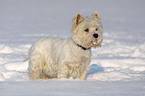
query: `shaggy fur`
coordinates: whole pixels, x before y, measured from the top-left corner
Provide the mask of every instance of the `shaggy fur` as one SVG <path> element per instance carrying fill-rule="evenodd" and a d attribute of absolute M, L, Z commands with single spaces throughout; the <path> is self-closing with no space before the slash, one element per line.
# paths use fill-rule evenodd
<path fill-rule="evenodd" d="M 101 21 L 100 17 L 97 12 L 94 12 L 89 18 L 85 18 L 79 14 L 73 19 L 72 24 L 71 30 L 72 32 L 72 38 L 65 39 L 53 38 L 44 38 L 37 41 L 36 41 L 30 49 L 27 56 L 24 61 L 27 61 L 29 58 L 29 69 L 28 67 L 29 74 L 29 78 L 33 80 L 40 79 L 59 78 L 68 78 L 73 77 L 74 79 L 79 78 L 82 80 L 86 79 L 86 76 L 87 72 L 89 69 L 91 59 L 91 49 L 89 48 L 94 47 L 101 46 L 101 44 L 103 40 L 102 30 L 103 30 Z M 85 47 L 86 49 L 86 50 L 84 49 Z"/>

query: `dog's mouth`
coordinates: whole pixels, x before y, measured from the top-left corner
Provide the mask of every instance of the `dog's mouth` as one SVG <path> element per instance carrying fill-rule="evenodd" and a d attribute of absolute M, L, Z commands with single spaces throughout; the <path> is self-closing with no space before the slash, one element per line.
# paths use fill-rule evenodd
<path fill-rule="evenodd" d="M 96 40 L 90 41 L 90 46 L 92 47 L 96 47 L 94 48 L 98 47 L 101 47 L 102 40 L 100 39 L 98 40 Z"/>

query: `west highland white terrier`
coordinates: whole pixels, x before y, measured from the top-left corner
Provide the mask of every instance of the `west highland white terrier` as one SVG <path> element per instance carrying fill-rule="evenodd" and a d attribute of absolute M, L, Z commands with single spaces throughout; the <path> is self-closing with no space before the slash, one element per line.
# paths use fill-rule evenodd
<path fill-rule="evenodd" d="M 82 80 L 86 79 L 87 72 L 89 71 L 91 59 L 91 48 L 94 47 L 100 47 L 103 40 L 103 36 L 102 33 L 103 29 L 101 19 L 98 13 L 94 12 L 90 17 L 84 17 L 80 14 L 78 14 L 73 18 L 72 23 L 71 29 L 72 33 L 72 37 L 70 38 L 65 39 L 53 38 L 44 38 L 39 40 L 35 42 L 29 50 L 28 54 L 24 60 L 25 61 L 29 60 L 29 68 L 28 66 L 29 78 L 32 80 L 41 79 L 60 78 L 68 78 L 72 77 L 74 79 L 78 78 Z"/>

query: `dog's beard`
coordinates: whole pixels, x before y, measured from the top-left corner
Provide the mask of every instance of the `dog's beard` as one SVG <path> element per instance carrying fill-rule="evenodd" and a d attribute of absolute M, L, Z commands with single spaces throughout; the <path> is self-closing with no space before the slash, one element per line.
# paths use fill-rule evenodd
<path fill-rule="evenodd" d="M 97 48 L 95 47 L 101 47 L 102 40 L 100 39 L 93 42 L 93 47 Z"/>
<path fill-rule="evenodd" d="M 96 39 L 92 40 L 89 40 L 88 46 L 91 47 L 97 48 L 95 47 L 101 47 L 102 40 L 100 39 Z"/>

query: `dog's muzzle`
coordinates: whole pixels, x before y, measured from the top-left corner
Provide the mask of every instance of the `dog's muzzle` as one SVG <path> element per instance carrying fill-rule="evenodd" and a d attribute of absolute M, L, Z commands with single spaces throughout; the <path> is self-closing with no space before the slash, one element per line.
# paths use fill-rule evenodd
<path fill-rule="evenodd" d="M 100 37 L 96 32 L 94 35 L 93 33 L 94 40 L 91 41 L 91 45 L 92 47 L 96 47 L 101 45 L 102 41 Z"/>

